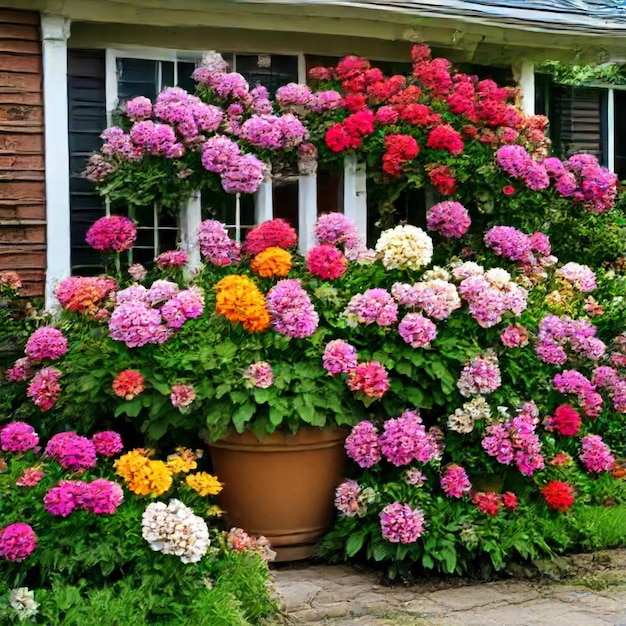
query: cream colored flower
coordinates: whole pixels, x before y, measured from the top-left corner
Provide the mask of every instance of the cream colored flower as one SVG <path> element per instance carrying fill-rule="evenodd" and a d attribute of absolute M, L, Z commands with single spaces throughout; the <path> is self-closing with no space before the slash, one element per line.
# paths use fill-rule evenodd
<path fill-rule="evenodd" d="M 432 239 L 420 228 L 410 225 L 401 225 L 385 231 L 381 235 L 376 245 L 376 252 L 382 255 L 382 262 L 386 269 L 407 269 L 418 270 L 430 263 L 433 253 Z"/>
<path fill-rule="evenodd" d="M 39 604 L 34 599 L 34 592 L 29 590 L 27 587 L 20 587 L 11 590 L 9 594 L 9 601 L 10 605 L 18 614 L 20 621 L 28 619 L 36 615 Z"/>

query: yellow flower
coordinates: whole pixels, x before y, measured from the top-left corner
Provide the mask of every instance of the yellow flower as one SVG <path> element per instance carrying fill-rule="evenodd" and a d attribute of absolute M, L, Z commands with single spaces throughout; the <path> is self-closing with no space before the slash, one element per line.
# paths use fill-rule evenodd
<path fill-rule="evenodd" d="M 200 496 L 204 497 L 218 494 L 222 489 L 223 485 L 218 481 L 217 477 L 207 473 L 208 472 L 200 472 L 188 475 L 186 478 L 187 485 L 196 491 Z"/>
<path fill-rule="evenodd" d="M 167 466 L 173 474 L 186 473 L 197 468 L 196 456 L 194 452 L 187 448 L 180 447 L 176 449 L 176 453 L 172 454 L 167 457 Z"/>
<path fill-rule="evenodd" d="M 217 505 L 211 505 L 207 510 L 206 515 L 210 517 L 219 517 L 223 515 L 224 511 Z"/>
<path fill-rule="evenodd" d="M 272 278 L 275 277 L 283 277 L 287 276 L 292 266 L 292 255 L 287 251 L 278 247 L 269 247 L 255 256 L 250 265 L 251 269 L 256 272 L 262 277 Z"/>
<path fill-rule="evenodd" d="M 149 459 L 143 454 L 143 450 L 136 449 L 127 453 L 114 462 L 114 466 L 117 474 L 124 478 L 129 489 L 135 494 L 157 496 L 162 495 L 172 487 L 172 472 L 163 461 Z"/>
<path fill-rule="evenodd" d="M 224 316 L 232 322 L 241 322 L 244 328 L 251 332 L 259 332 L 267 329 L 270 324 L 270 317 L 265 305 L 265 297 L 252 280 L 245 276 L 231 275 L 220 280 L 216 285 L 216 313 Z"/>

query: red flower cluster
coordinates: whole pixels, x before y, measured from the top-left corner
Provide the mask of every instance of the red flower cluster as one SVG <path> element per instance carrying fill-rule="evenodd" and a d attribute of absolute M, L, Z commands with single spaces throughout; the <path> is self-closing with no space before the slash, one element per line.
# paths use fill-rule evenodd
<path fill-rule="evenodd" d="M 114 393 L 118 396 L 127 400 L 131 400 L 145 390 L 144 384 L 145 380 L 142 374 L 135 370 L 126 369 L 118 374 L 113 381 L 112 386 Z"/>
<path fill-rule="evenodd" d="M 426 167 L 430 181 L 434 188 L 440 193 L 444 195 L 450 195 L 454 194 L 457 188 L 457 184 L 451 170 L 446 166 L 441 165 L 437 166 Z"/>
<path fill-rule="evenodd" d="M 545 499 L 548 506 L 553 509 L 563 512 L 569 509 L 569 508 L 574 502 L 573 488 L 569 485 L 559 481 L 554 480 L 550 482 L 540 490 Z"/>
<path fill-rule="evenodd" d="M 554 417 L 550 416 L 546 419 L 546 428 L 549 430 L 553 430 L 564 436 L 572 436 L 579 433 L 581 424 L 581 419 L 580 414 L 570 405 L 566 404 L 558 407 L 555 411 Z"/>
<path fill-rule="evenodd" d="M 332 125 L 327 131 L 325 139 L 328 146 L 333 152 L 340 152 L 344 150 L 354 150 L 358 148 L 362 145 L 363 137 L 374 132 L 374 123 L 375 117 L 373 112 L 369 108 L 356 112 L 346 118 L 343 122 Z"/>
<path fill-rule="evenodd" d="M 444 124 L 434 128 L 429 132 L 427 142 L 427 148 L 446 150 L 455 157 L 463 153 L 464 145 L 463 141 L 459 132 L 454 129 L 450 124 Z"/>
<path fill-rule="evenodd" d="M 383 166 L 383 170 L 388 176 L 397 177 L 403 173 L 403 169 L 406 164 L 416 157 L 419 152 L 420 148 L 414 137 L 408 135 L 398 134 L 391 134 L 386 136 L 384 141 L 385 151 L 382 158 Z"/>
<path fill-rule="evenodd" d="M 480 511 L 492 517 L 496 515 L 502 507 L 510 511 L 514 511 L 518 505 L 518 497 L 512 492 L 507 492 L 500 495 L 493 492 L 478 492 L 473 495 L 472 501 Z"/>
<path fill-rule="evenodd" d="M 296 245 L 298 240 L 296 232 L 292 226 L 284 220 L 276 217 L 275 219 L 264 222 L 248 232 L 243 247 L 244 254 L 256 255 L 270 247 L 288 248 Z"/>

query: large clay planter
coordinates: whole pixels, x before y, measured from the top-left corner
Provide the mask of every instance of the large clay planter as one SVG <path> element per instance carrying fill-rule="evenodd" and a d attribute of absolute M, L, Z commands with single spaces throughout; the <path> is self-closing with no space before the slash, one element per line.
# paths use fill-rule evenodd
<path fill-rule="evenodd" d="M 310 427 L 301 429 L 296 435 L 277 433 L 267 436 L 260 441 L 251 433 L 233 434 L 209 446 L 214 470 L 224 487 L 218 498 L 219 505 L 224 510 L 227 524 L 239 527 L 254 535 L 265 535 L 277 553 L 277 561 L 290 561 L 308 558 L 313 554 L 315 544 L 332 524 L 334 513 L 333 502 L 335 488 L 342 480 L 346 464 L 346 456 L 343 445 L 348 432 L 341 429 L 323 429 Z"/>

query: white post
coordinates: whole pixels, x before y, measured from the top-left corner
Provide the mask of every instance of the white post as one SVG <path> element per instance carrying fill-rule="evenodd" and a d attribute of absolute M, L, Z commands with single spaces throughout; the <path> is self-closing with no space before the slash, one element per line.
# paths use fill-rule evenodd
<path fill-rule="evenodd" d="M 255 224 L 259 224 L 265 221 L 273 219 L 273 196 L 272 181 L 271 177 L 268 179 L 263 181 L 255 195 Z"/>
<path fill-rule="evenodd" d="M 54 307 L 55 301 L 53 293 L 55 282 L 71 275 L 70 198 L 70 179 L 68 123 L 67 76 L 67 42 L 70 32 L 70 19 L 62 16 L 42 13 L 41 18 L 43 64 L 43 86 L 45 138 L 46 239 L 46 271 L 45 302 L 47 308 Z"/>
<path fill-rule="evenodd" d="M 347 155 L 344 160 L 344 214 L 348 217 L 353 220 L 366 242 L 367 236 L 367 206 L 366 183 L 366 167 L 364 163 L 358 163 L 355 155 Z"/>
<path fill-rule="evenodd" d="M 190 197 L 187 203 L 182 206 L 180 212 L 181 248 L 189 253 L 189 259 L 188 266 L 190 270 L 197 270 L 201 265 L 200 252 L 197 241 L 197 233 L 202 220 L 201 215 L 201 197 L 200 192 L 195 192 Z"/>
<path fill-rule="evenodd" d="M 607 93 L 607 153 L 604 160 L 608 169 L 612 172 L 615 172 L 615 94 L 613 88 L 608 88 Z"/>
<path fill-rule="evenodd" d="M 521 91 L 521 107 L 523 112 L 529 116 L 535 114 L 535 86 L 534 63 L 530 61 L 523 61 L 520 66 L 518 83 Z"/>
<path fill-rule="evenodd" d="M 298 236 L 300 253 L 305 255 L 316 243 L 313 230 L 317 217 L 317 177 L 316 173 L 305 175 L 298 176 L 298 220 L 299 228 Z"/>

